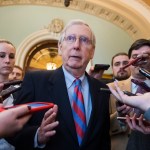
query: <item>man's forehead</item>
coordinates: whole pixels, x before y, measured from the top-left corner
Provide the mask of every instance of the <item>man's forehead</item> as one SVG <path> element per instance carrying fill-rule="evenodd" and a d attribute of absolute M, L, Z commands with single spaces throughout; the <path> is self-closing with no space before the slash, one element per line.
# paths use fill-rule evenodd
<path fill-rule="evenodd" d="M 87 25 L 81 24 L 74 24 L 72 25 L 66 29 L 66 33 L 70 33 L 68 34 L 72 33 L 70 34 L 77 33 L 79 32 L 77 30 L 73 30 L 73 27 L 75 29 L 76 28 L 80 30 L 80 34 L 81 33 L 83 32 L 85 35 L 85 30 L 87 34 L 89 32 L 91 35 L 91 30 L 90 29 Z M 80 27 L 79 28 L 79 26 L 80 26 Z M 81 29 L 82 28 L 84 29 Z"/>
<path fill-rule="evenodd" d="M 13 72 L 22 72 L 19 68 L 15 68 L 14 66 Z"/>
<path fill-rule="evenodd" d="M 128 56 L 124 55 L 119 55 L 121 56 L 116 56 L 113 61 L 113 62 L 117 62 L 115 61 L 120 62 L 121 62 L 125 60 L 129 60 Z"/>
<path fill-rule="evenodd" d="M 150 47 L 148 46 L 144 46 L 142 47 L 137 50 L 133 50 L 132 53 L 133 54 L 137 54 L 145 52 L 145 53 L 148 52 L 150 53 Z"/>

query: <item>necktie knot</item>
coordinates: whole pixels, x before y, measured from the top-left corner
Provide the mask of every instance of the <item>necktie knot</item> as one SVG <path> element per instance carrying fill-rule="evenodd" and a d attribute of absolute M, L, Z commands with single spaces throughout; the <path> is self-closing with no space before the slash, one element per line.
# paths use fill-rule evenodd
<path fill-rule="evenodd" d="M 74 82 L 75 86 L 81 86 L 81 80 L 79 79 L 75 79 Z"/>

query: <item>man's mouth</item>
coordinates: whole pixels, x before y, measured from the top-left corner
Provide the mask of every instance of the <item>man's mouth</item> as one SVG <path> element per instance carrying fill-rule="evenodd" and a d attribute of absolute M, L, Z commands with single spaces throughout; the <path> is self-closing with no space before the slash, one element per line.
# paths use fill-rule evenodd
<path fill-rule="evenodd" d="M 119 71 L 118 73 L 122 74 L 126 72 L 124 69 L 123 71 Z"/>
<path fill-rule="evenodd" d="M 82 58 L 79 56 L 70 56 L 71 58 L 80 59 Z"/>

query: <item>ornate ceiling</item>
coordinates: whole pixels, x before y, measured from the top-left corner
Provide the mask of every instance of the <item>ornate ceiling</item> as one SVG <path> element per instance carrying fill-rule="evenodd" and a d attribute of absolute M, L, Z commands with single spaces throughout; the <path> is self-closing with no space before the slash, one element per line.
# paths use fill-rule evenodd
<path fill-rule="evenodd" d="M 102 18 L 112 23 L 121 28 L 131 36 L 134 40 L 142 37 L 146 38 L 150 38 L 150 18 L 145 17 L 142 13 L 143 13 L 147 12 L 150 17 L 150 0 L 71 0 L 70 2 L 70 6 L 65 8 L 64 4 L 64 0 L 0 0 L 0 6 L 17 5 L 40 5 L 47 6 L 64 8 L 72 10 L 74 10 L 82 12 L 98 17 L 98 18 Z M 30 63 L 31 63 L 31 67 L 36 65 L 39 60 L 43 60 L 41 61 L 45 63 L 43 64 L 41 62 L 41 68 L 46 66 L 47 61 L 45 62 L 43 61 L 45 60 L 49 60 L 51 59 L 49 50 L 45 49 L 37 53 L 33 58 Z M 143 9 L 135 9 L 137 5 Z M 22 55 L 22 52 L 20 48 L 20 56 Z M 28 50 L 24 51 L 26 52 L 24 56 L 26 56 Z M 57 58 L 60 62 L 61 64 L 61 59 Z M 48 55 L 47 56 L 44 54 L 48 53 Z M 21 61 L 23 65 L 23 63 L 25 62 Z M 18 57 L 18 58 L 22 58 L 23 57 Z M 35 67 L 38 68 L 39 66 Z M 135 3 L 137 4 L 136 6 Z"/>
<path fill-rule="evenodd" d="M 150 0 L 143 0 L 143 2 L 144 2 L 148 5 L 150 6 Z"/>
<path fill-rule="evenodd" d="M 127 32 L 133 39 L 137 39 L 141 37 L 149 38 L 150 24 L 150 19 L 144 18 L 140 11 L 144 11 L 140 9 L 138 11 L 134 9 L 135 5 L 134 3 L 139 4 L 150 13 L 150 1 L 148 0 L 125 0 L 127 1 L 121 0 L 75 0 L 71 0 L 70 2 L 70 6 L 65 8 L 67 9 L 71 9 L 79 11 L 96 16 L 97 17 L 102 18 L 118 26 Z M 30 5 L 41 5 L 64 8 L 64 0 L 0 0 L 0 4 L 1 6 L 12 5 L 25 5 L 23 4 Z M 131 8 L 131 3 L 133 3 L 133 4 Z M 126 4 L 130 4 L 130 6 L 128 5 Z"/>

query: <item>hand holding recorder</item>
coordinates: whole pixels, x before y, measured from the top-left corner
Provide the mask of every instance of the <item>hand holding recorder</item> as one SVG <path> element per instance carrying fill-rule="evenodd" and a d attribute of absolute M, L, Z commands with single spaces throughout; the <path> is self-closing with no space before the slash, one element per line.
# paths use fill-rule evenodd
<path fill-rule="evenodd" d="M 119 101 L 123 103 L 133 107 L 138 108 L 144 111 L 148 110 L 149 107 L 150 109 L 150 92 L 148 92 L 144 94 L 134 96 L 133 94 L 133 96 L 129 96 L 123 93 L 125 92 L 121 91 L 116 81 L 115 80 L 114 84 L 116 88 L 116 90 L 110 87 L 109 87 L 111 92 L 116 98 Z"/>
<path fill-rule="evenodd" d="M 139 118 L 136 118 L 136 114 L 134 114 L 134 116 L 132 118 L 128 116 L 124 117 L 118 117 L 118 120 L 126 120 L 126 121 L 129 126 L 131 130 L 135 130 L 141 132 L 145 134 L 150 134 L 150 122 L 144 119 L 142 114 Z"/>
<path fill-rule="evenodd" d="M 99 80 L 100 79 L 101 79 L 103 74 L 105 70 L 109 70 L 107 69 L 111 66 L 107 64 L 95 64 L 95 66 L 91 66 L 90 70 L 89 71 L 89 75 Z"/>
<path fill-rule="evenodd" d="M 125 114 L 129 114 L 132 110 L 132 108 L 131 107 L 126 105 L 127 104 L 122 103 L 124 102 L 118 99 L 117 100 L 119 101 L 116 101 L 116 108 L 120 116 L 124 116 Z M 136 95 L 128 91 L 121 91 L 125 94 L 123 95 L 134 96 Z M 109 88 L 112 88 L 110 87 L 108 88 L 103 88 L 99 89 L 102 91 L 111 93 L 111 90 Z"/>
<path fill-rule="evenodd" d="M 10 135 L 21 129 L 26 122 L 28 121 L 31 116 L 31 114 L 36 112 L 51 108 L 55 107 L 53 103 L 39 102 L 32 102 L 30 103 L 23 104 L 21 105 L 17 105 L 9 107 L 5 107 L 2 105 L 0 105 L 0 119 L 2 122 L 0 124 L 0 137 L 5 137 Z M 53 110 L 48 110 L 48 112 L 51 111 Z M 8 118 L 10 119 L 5 119 Z M 11 129 L 10 127 L 11 125 Z"/>
<path fill-rule="evenodd" d="M 5 137 L 10 136 L 21 129 L 22 129 L 22 128 L 27 121 L 28 121 L 31 116 L 31 114 L 29 114 L 30 110 L 30 108 L 26 106 L 21 106 L 19 107 L 10 109 L 6 111 L 1 112 L 0 115 L 0 121 L 1 119 L 0 126 L 0 136 L 1 138 Z M 1 105 L 0 105 L 1 108 L 3 106 Z"/>

